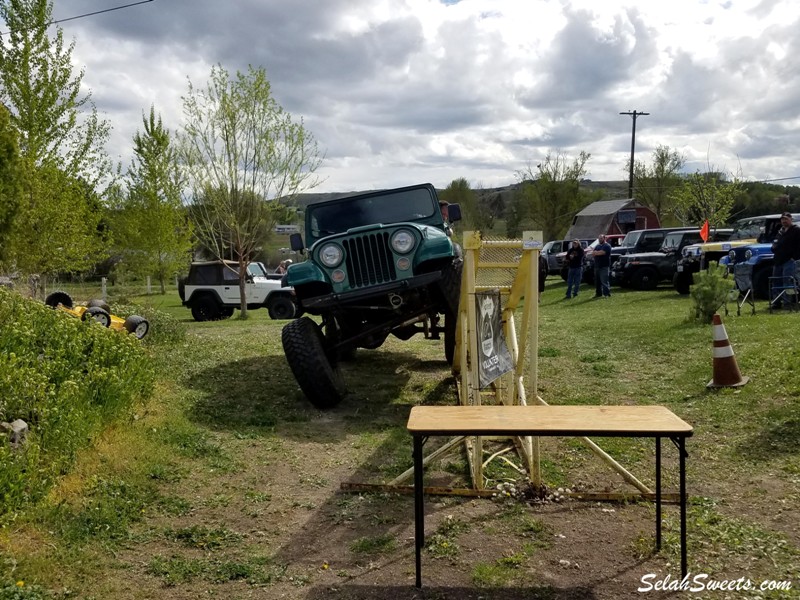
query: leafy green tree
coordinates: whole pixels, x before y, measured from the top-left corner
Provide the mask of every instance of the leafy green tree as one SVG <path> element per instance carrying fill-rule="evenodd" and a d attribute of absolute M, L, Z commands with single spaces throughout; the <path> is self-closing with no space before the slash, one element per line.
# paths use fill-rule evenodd
<path fill-rule="evenodd" d="M 161 293 L 166 293 L 166 280 L 186 266 L 190 259 L 193 239 L 187 212 L 183 208 L 181 197 L 183 183 L 176 149 L 170 137 L 170 132 L 164 127 L 160 116 L 156 117 L 155 110 L 152 105 L 148 116 L 143 116 L 144 133 L 137 131 L 134 137 L 134 157 L 128 173 L 129 183 L 128 193 L 120 197 L 120 204 L 113 221 L 113 229 L 116 245 L 122 255 L 122 263 L 129 270 L 142 276 L 155 276 L 159 282 Z"/>
<path fill-rule="evenodd" d="M 4 44 L 0 44 L 0 82 L 2 86 L 2 99 L 11 112 L 11 119 L 20 136 L 20 150 L 27 163 L 38 166 L 48 163 L 64 171 L 67 176 L 85 180 L 92 188 L 112 171 L 111 164 L 104 147 L 110 133 L 110 124 L 99 118 L 90 93 L 84 94 L 81 88 L 84 71 L 74 73 L 72 61 L 73 43 L 65 47 L 62 30 L 56 26 L 53 39 L 48 36 L 48 29 L 52 27 L 52 0 L 0 0 L 0 16 L 5 21 L 8 32 Z"/>
<path fill-rule="evenodd" d="M 550 151 L 543 162 L 537 165 L 535 173 L 529 164 L 525 170 L 516 173 L 520 184 L 508 214 L 509 235 L 518 236 L 524 229 L 542 229 L 545 240 L 559 239 L 565 234 L 576 213 L 591 201 L 591 197 L 580 189 L 580 181 L 587 172 L 586 165 L 591 155 L 581 150 L 577 158 L 571 159 L 559 151 L 554 154 Z"/>
<path fill-rule="evenodd" d="M 465 178 L 459 178 L 452 181 L 439 195 L 439 200 L 454 204 L 459 204 L 462 212 L 462 229 L 467 230 L 477 230 L 484 231 L 491 229 L 494 217 L 490 212 L 488 205 L 481 203 L 477 193 L 472 189 Z"/>
<path fill-rule="evenodd" d="M 55 166 L 46 165 L 23 173 L 21 205 L 13 224 L 9 244 L 17 268 L 26 273 L 38 273 L 44 275 L 59 273 L 75 273 L 91 269 L 99 256 L 103 256 L 107 248 L 107 241 L 102 225 L 103 214 L 99 197 L 84 182 L 68 176 Z"/>
<path fill-rule="evenodd" d="M 2 262 L 7 250 L 6 238 L 18 210 L 19 204 L 20 181 L 19 176 L 19 156 L 16 132 L 11 126 L 8 110 L 0 105 L 0 262 Z"/>
<path fill-rule="evenodd" d="M 710 171 L 705 173 L 697 172 L 686 177 L 683 181 L 682 185 L 671 192 L 671 200 L 674 204 L 674 213 L 682 223 L 688 223 L 702 225 L 707 219 L 712 229 L 726 225 L 730 219 L 731 211 L 735 201 L 743 195 L 742 183 L 736 178 L 729 182 L 724 173 L 716 171 Z"/>
<path fill-rule="evenodd" d="M 188 94 L 183 98 L 185 122 L 180 138 L 180 151 L 192 192 L 194 228 L 199 241 L 221 259 L 231 257 L 238 262 L 240 275 L 241 317 L 247 318 L 245 291 L 246 266 L 267 240 L 276 223 L 287 218 L 287 205 L 300 193 L 317 185 L 316 170 L 321 162 L 318 145 L 301 120 L 297 122 L 275 101 L 264 69 L 249 67 L 247 73 L 237 72 L 233 78 L 219 65 L 212 68 L 210 79 L 205 89 L 196 89 L 190 82 Z"/>
<path fill-rule="evenodd" d="M 652 163 L 648 165 L 637 160 L 634 164 L 634 195 L 636 199 L 653 210 L 661 222 L 671 211 L 671 192 L 681 184 L 680 172 L 685 164 L 685 158 L 676 151 L 672 150 L 667 146 L 658 145 L 652 155 Z M 629 173 L 629 163 L 624 170 Z"/>
<path fill-rule="evenodd" d="M 0 15 L 6 23 L 7 34 L 0 48 L 0 92 L 4 103 L 9 110 L 11 123 L 18 133 L 23 187 L 19 212 L 10 237 L 9 246 L 18 267 L 43 275 L 41 286 L 45 285 L 47 275 L 59 271 L 76 271 L 101 257 L 86 252 L 102 252 L 104 247 L 101 233 L 96 226 L 99 221 L 98 209 L 103 207 L 94 192 L 100 182 L 113 172 L 104 147 L 109 135 L 109 123 L 99 119 L 90 95 L 81 90 L 83 71 L 74 74 L 72 60 L 73 44 L 65 46 L 61 29 L 56 27 L 52 39 L 47 33 L 52 26 L 52 2 L 48 0 L 0 0 Z M 50 232 L 42 231 L 46 223 L 57 229 Z M 34 236 L 23 224 L 35 226 Z M 66 257 L 75 257 L 75 263 L 66 262 Z M 85 219 L 80 223 L 67 221 Z"/>

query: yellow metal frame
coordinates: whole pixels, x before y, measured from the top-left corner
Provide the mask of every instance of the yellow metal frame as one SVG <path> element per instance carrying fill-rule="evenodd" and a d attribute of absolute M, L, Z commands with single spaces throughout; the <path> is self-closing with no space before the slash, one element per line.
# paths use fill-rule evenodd
<path fill-rule="evenodd" d="M 496 240 L 484 239 L 480 232 L 468 231 L 463 236 L 464 261 L 453 373 L 458 378 L 459 402 L 463 405 L 479 405 L 485 403 L 515 405 L 526 405 L 528 397 L 526 388 L 532 391 L 533 397 L 537 397 L 538 379 L 538 263 L 543 241 L 542 232 L 524 232 L 521 240 Z M 515 369 L 496 380 L 487 390 L 480 390 L 479 371 L 473 357 L 478 347 L 477 317 L 474 299 L 476 292 L 498 290 L 501 296 L 501 318 L 504 335 Z M 541 484 L 538 438 L 516 437 L 514 442 L 534 486 Z M 483 462 L 483 438 L 464 438 L 474 487 L 484 489 L 483 469 L 494 456 Z M 517 333 L 515 312 L 522 307 L 521 337 Z M 512 260 L 507 259 L 510 252 Z"/>
<path fill-rule="evenodd" d="M 456 378 L 460 405 L 500 404 L 509 405 L 548 404 L 538 395 L 538 330 L 539 326 L 538 299 L 538 263 L 543 242 L 542 233 L 538 231 L 524 232 L 522 239 L 510 240 L 486 239 L 480 232 L 468 231 L 463 234 L 464 260 L 452 373 Z M 501 318 L 505 340 L 514 366 L 513 370 L 497 379 L 486 389 L 481 389 L 476 353 L 478 347 L 477 314 L 474 297 L 477 292 L 498 290 L 501 297 Z M 484 461 L 484 437 L 461 436 L 453 439 L 423 458 L 423 465 L 455 449 L 463 442 L 466 447 L 473 487 L 477 490 L 485 490 L 484 468 L 493 460 L 499 458 L 508 461 L 503 456 L 510 448 L 496 452 Z M 525 466 L 524 472 L 535 489 L 542 489 L 539 438 L 532 436 L 516 436 L 512 442 Z M 643 497 L 651 497 L 654 493 L 587 437 L 581 437 L 583 442 L 627 482 L 637 488 Z M 385 485 L 396 486 L 413 475 L 413 467 Z M 521 328 L 517 330 L 515 313 L 521 308 Z"/>

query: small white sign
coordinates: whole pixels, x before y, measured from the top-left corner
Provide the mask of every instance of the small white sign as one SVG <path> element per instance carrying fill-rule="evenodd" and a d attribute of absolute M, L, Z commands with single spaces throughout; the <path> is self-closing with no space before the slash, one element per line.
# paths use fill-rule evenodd
<path fill-rule="evenodd" d="M 523 240 L 523 249 L 527 250 L 540 249 L 543 247 L 543 242 L 538 240 Z"/>

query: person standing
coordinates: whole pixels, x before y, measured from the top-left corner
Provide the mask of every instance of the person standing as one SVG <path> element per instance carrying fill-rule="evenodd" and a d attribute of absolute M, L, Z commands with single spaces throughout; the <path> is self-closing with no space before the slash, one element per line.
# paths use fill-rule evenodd
<path fill-rule="evenodd" d="M 794 223 L 792 213 L 784 212 L 781 216 L 781 228 L 772 246 L 774 257 L 773 276 L 782 278 L 779 282 L 781 287 L 785 287 L 795 280 L 797 272 L 796 261 L 800 259 L 800 226 Z M 770 300 L 775 308 L 781 308 L 781 303 L 778 299 L 778 294 L 774 292 Z M 797 302 L 797 298 L 792 293 L 792 299 L 787 301 Z"/>
<path fill-rule="evenodd" d="M 607 297 L 611 297 L 609 282 L 609 276 L 611 256 L 611 246 L 606 241 L 606 235 L 600 235 L 598 238 L 598 244 L 593 251 L 594 271 L 596 290 L 595 298 Z"/>
<path fill-rule="evenodd" d="M 582 268 L 584 251 L 579 240 L 576 239 L 571 242 L 571 246 L 567 252 L 566 257 L 567 269 L 567 284 L 566 299 L 577 297 L 582 277 Z"/>

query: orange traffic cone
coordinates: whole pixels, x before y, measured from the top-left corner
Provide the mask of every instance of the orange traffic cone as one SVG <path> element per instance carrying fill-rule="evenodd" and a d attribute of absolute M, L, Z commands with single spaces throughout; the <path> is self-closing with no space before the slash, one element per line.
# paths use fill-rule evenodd
<path fill-rule="evenodd" d="M 740 372 L 724 326 L 719 315 L 714 313 L 713 318 L 713 379 L 707 384 L 707 388 L 732 387 L 739 387 L 744 385 L 749 381 L 749 377 L 743 377 Z"/>

